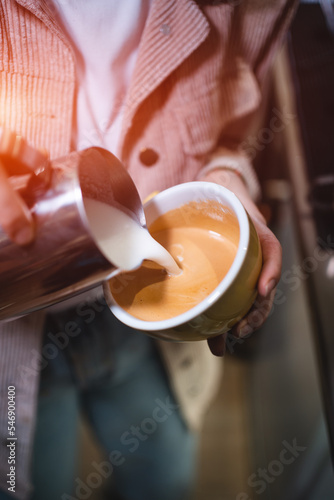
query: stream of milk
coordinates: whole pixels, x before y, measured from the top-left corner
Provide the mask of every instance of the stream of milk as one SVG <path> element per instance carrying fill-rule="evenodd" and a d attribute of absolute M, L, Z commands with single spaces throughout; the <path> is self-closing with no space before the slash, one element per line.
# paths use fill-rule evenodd
<path fill-rule="evenodd" d="M 114 207 L 96 200 L 85 198 L 84 203 L 85 210 L 92 234 L 96 241 L 97 245 L 106 258 L 121 270 L 131 270 L 140 266 L 143 260 L 150 260 L 155 262 L 165 268 L 170 275 L 177 275 L 181 273 L 181 270 L 169 252 L 153 238 L 148 231 L 124 212 Z"/>

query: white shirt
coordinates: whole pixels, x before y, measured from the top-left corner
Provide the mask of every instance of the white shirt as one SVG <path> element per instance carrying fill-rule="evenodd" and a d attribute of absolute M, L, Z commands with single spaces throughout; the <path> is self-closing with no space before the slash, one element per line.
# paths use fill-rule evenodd
<path fill-rule="evenodd" d="M 73 134 L 73 145 L 75 149 L 80 150 L 92 146 L 102 146 L 118 156 L 118 144 L 122 121 L 124 100 L 135 64 L 139 44 L 148 14 L 151 0 L 48 0 L 53 2 L 59 17 L 58 21 L 62 26 L 73 46 L 76 56 L 76 66 L 78 87 L 76 97 L 76 116 Z"/>

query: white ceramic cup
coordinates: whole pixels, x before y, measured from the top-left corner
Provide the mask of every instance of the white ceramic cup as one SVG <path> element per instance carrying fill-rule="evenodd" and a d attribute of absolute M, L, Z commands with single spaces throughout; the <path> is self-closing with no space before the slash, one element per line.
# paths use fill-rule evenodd
<path fill-rule="evenodd" d="M 203 182 L 191 182 L 177 185 L 159 193 L 144 205 L 145 212 L 148 228 L 160 215 L 193 201 L 215 200 L 236 216 L 239 226 L 240 235 L 238 247 L 234 260 L 227 274 L 215 289 L 203 300 L 199 304 L 185 312 L 169 319 L 157 321 L 147 321 L 136 318 L 120 307 L 114 299 L 108 281 L 104 285 L 104 291 L 107 303 L 115 316 L 123 323 L 135 329 L 146 332 L 152 336 L 162 339 L 176 341 L 190 341 L 207 339 L 227 331 L 247 313 L 254 301 L 257 294 L 256 286 L 262 263 L 261 249 L 257 234 L 252 222 L 240 201 L 231 191 L 215 183 Z"/>

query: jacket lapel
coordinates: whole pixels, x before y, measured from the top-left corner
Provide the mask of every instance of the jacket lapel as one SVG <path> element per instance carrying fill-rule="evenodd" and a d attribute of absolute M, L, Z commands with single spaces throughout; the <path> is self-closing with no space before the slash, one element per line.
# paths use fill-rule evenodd
<path fill-rule="evenodd" d="M 143 101 L 205 40 L 209 33 L 210 27 L 207 19 L 198 6 L 191 0 L 153 0 L 148 19 L 144 30 L 139 48 L 138 56 L 131 84 L 126 97 L 120 148 L 124 145 L 125 137 L 131 126 L 134 115 Z"/>
<path fill-rule="evenodd" d="M 58 36 L 72 53 L 72 48 L 66 36 L 60 28 L 57 21 L 58 17 L 57 11 L 53 4 L 44 0 L 15 0 L 15 2 L 23 7 L 29 11 L 33 14 L 45 24 L 52 32 Z"/>

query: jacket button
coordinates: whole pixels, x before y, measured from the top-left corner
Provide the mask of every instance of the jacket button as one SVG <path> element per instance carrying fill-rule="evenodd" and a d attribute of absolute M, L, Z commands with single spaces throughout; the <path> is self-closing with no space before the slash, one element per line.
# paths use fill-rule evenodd
<path fill-rule="evenodd" d="M 170 35 L 171 31 L 171 29 L 169 25 L 167 24 L 162 24 L 160 28 L 160 31 L 162 34 L 167 36 Z"/>
<path fill-rule="evenodd" d="M 158 161 L 159 157 L 158 153 L 154 150 L 151 148 L 142 148 L 139 154 L 139 158 L 142 164 L 148 167 L 153 165 Z"/>

